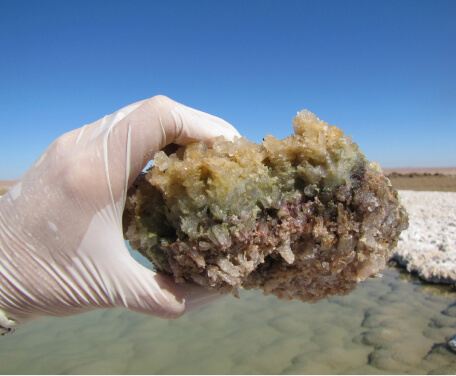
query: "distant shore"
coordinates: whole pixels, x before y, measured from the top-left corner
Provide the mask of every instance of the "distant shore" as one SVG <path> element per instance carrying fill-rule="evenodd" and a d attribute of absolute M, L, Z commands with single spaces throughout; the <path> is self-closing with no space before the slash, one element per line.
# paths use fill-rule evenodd
<path fill-rule="evenodd" d="M 383 172 L 386 174 L 390 174 L 396 172 L 396 173 L 405 174 L 415 173 L 422 174 L 427 173 L 434 174 L 439 173 L 437 174 L 452 175 L 456 175 L 456 167 L 401 167 L 396 168 L 383 168 Z"/>
<path fill-rule="evenodd" d="M 8 189 L 16 183 L 19 179 L 14 179 L 16 180 L 0 180 L 0 196 L 1 196 L 8 191 Z"/>
<path fill-rule="evenodd" d="M 433 173 L 427 172 L 422 173 L 416 172 L 400 173 L 402 172 L 396 172 L 387 173 L 386 175 L 389 179 L 393 187 L 399 190 L 426 191 L 431 192 L 456 192 L 456 175 L 450 174 L 444 174 L 440 172 Z"/>
<path fill-rule="evenodd" d="M 15 184 L 19 179 L 14 179 L 16 180 L 0 180 L 0 188 L 8 188 Z"/>

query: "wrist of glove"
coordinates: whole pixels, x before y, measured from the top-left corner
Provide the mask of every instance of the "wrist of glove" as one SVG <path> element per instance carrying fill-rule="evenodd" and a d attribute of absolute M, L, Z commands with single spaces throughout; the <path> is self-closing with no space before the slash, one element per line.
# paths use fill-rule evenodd
<path fill-rule="evenodd" d="M 147 269 L 132 259 L 125 245 L 122 234 L 122 216 L 127 189 L 155 153 L 169 143 L 185 144 L 199 139 L 209 142 L 212 138 L 222 135 L 229 139 L 239 135 L 233 127 L 219 118 L 188 108 L 165 97 L 155 97 L 126 107 L 96 122 L 61 136 L 43 154 L 17 184 L 10 189 L 0 200 L 0 327 L 11 328 L 43 316 L 68 316 L 98 308 L 124 307 L 139 312 L 166 318 L 174 318 L 207 304 L 221 296 L 198 286 L 175 284 L 170 278 Z"/>

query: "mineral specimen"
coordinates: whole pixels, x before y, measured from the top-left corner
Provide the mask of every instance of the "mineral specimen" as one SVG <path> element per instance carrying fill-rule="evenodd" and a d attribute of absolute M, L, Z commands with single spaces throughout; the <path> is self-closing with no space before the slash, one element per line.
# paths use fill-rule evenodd
<path fill-rule="evenodd" d="M 124 216 L 124 235 L 130 244 L 153 262 L 157 270 L 174 276 L 176 283 L 193 282 L 226 293 L 237 295 L 237 289 L 262 289 L 266 295 L 271 294 L 286 300 L 295 298 L 311 303 L 335 294 L 344 295 L 353 290 L 359 282 L 376 275 L 384 266 L 402 231 L 408 227 L 407 211 L 400 205 L 397 193 L 376 163 L 369 163 L 356 144 L 339 129 L 324 122 L 304 109 L 293 120 L 294 134 L 280 141 L 268 134 L 260 146 L 241 137 L 233 142 L 218 139 L 210 149 L 203 143 L 191 144 L 168 156 L 162 151 L 155 156 L 154 167 L 138 178 L 129 191 Z"/>

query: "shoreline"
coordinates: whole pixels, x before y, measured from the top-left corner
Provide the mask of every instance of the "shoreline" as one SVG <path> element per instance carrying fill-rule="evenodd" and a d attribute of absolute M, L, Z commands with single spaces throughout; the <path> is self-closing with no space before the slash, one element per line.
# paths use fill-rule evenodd
<path fill-rule="evenodd" d="M 452 175 L 456 175 L 456 167 L 398 167 L 394 168 L 382 168 L 382 169 L 386 176 L 392 173 L 405 174 L 415 173 L 420 174 L 435 174 Z"/>

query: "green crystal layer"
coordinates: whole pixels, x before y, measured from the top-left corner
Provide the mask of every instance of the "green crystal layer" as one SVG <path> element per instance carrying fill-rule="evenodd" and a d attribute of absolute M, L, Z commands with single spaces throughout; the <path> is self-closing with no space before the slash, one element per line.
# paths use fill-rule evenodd
<path fill-rule="evenodd" d="M 133 247 L 150 259 L 158 270 L 173 275 L 177 283 L 190 281 L 224 292 L 237 293 L 238 288 L 255 288 L 283 299 L 298 299 L 313 302 L 334 294 L 345 294 L 354 289 L 359 282 L 377 274 L 384 266 L 391 250 L 396 244 L 401 231 L 407 227 L 407 214 L 400 204 L 397 194 L 377 164 L 368 162 L 356 144 L 339 129 L 320 120 L 310 112 L 303 110 L 293 120 L 294 134 L 280 141 L 268 134 L 261 145 L 239 138 L 233 142 L 217 139 L 210 150 L 204 143 L 189 144 L 168 157 L 164 152 L 159 152 L 154 159 L 154 166 L 146 174 L 139 177 L 129 192 L 124 217 L 124 234 Z"/>

